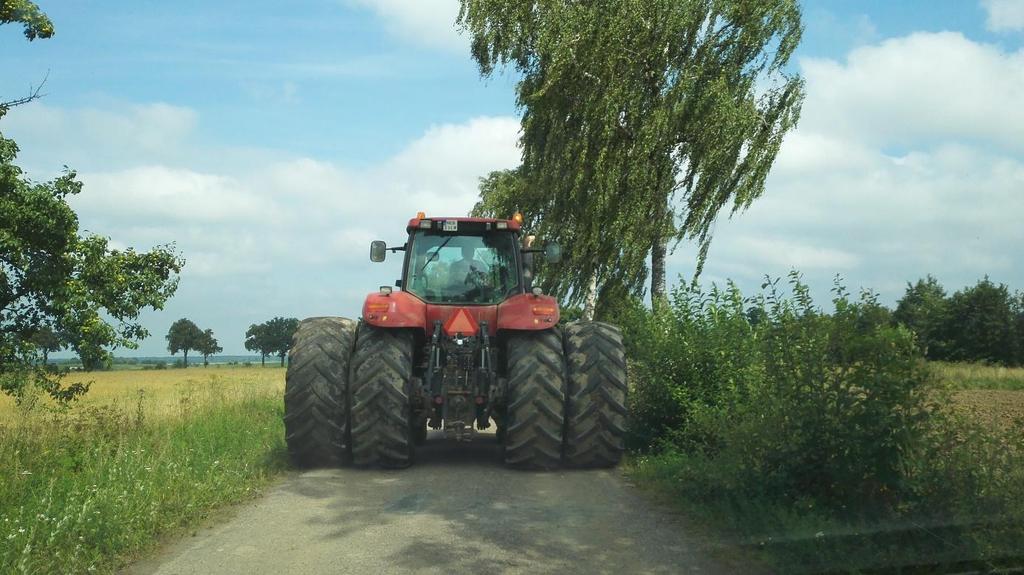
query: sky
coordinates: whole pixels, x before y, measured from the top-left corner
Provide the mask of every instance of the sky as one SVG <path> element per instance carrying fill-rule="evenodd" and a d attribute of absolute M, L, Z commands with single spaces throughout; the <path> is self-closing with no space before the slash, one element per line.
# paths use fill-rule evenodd
<path fill-rule="evenodd" d="M 144 249 L 173 241 L 187 261 L 176 296 L 163 309 L 142 314 L 151 335 L 137 351 L 117 350 L 117 355 L 164 355 L 169 324 L 184 316 L 214 331 L 226 354 L 242 353 L 245 328 L 274 316 L 359 315 L 364 294 L 399 278 L 400 259 L 371 265 L 367 246 L 373 238 L 401 244 L 405 223 L 420 210 L 437 215 L 464 215 L 474 204 L 479 176 L 519 164 L 518 119 L 512 73 L 482 80 L 469 55 L 468 40 L 454 28 L 458 0 L 156 1 L 36 0 L 55 23 L 55 37 L 27 43 L 16 26 L 0 26 L 0 100 L 21 97 L 46 77 L 42 100 L 12 109 L 0 122 L 0 131 L 21 146 L 18 162 L 34 180 L 50 179 L 68 165 L 78 172 L 85 190 L 71 200 L 84 230 L 109 237 L 114 246 Z M 786 139 L 762 197 L 748 211 L 720 218 L 702 281 L 721 283 L 731 278 L 748 294 L 757 291 L 764 279 L 799 270 L 823 304 L 837 274 L 853 292 L 869 287 L 891 306 L 910 282 L 931 273 L 952 293 L 984 277 L 1024 290 L 1024 0 L 807 0 L 802 3 L 806 32 L 791 66 L 806 80 L 807 95 L 799 125 Z M 696 249 L 684 242 L 669 257 L 669 277 L 682 282 L 693 275 Z"/>

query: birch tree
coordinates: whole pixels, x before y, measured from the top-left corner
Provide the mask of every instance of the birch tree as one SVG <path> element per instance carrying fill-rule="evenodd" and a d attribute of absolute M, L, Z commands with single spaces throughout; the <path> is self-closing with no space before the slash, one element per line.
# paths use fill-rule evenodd
<path fill-rule="evenodd" d="M 597 3 L 571 0 L 462 0 L 458 23 L 472 38 L 472 54 L 485 78 L 506 67 L 519 74 L 515 95 L 522 114 L 522 176 L 531 192 L 524 197 L 538 235 L 563 244 L 563 269 L 545 275 L 546 288 L 577 303 L 585 298 L 592 285 L 614 280 L 639 295 L 649 276 L 651 296 L 658 302 L 665 297 L 665 262 L 668 251 L 684 238 L 699 245 L 696 274 L 706 259 L 715 221 L 726 206 L 731 215 L 746 209 L 764 190 L 765 181 L 785 134 L 796 125 L 804 95 L 802 79 L 786 67 L 803 31 L 797 0 L 605 0 Z"/>

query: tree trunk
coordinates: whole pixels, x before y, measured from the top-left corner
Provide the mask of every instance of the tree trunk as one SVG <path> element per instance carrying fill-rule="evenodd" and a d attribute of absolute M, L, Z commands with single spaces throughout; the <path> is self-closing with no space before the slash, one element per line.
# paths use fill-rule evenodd
<path fill-rule="evenodd" d="M 204 367 L 208 367 L 208 355 L 204 355 Z"/>
<path fill-rule="evenodd" d="M 187 368 L 188 366 L 188 349 L 185 349 L 184 352 L 184 368 Z"/>
<path fill-rule="evenodd" d="M 598 293 L 597 284 L 597 276 L 595 272 L 591 276 L 585 301 L 582 319 L 586 321 L 592 321 L 594 318 Z"/>
<path fill-rule="evenodd" d="M 667 304 L 665 263 L 669 238 L 673 231 L 673 220 L 669 208 L 669 195 L 666 190 L 662 190 L 664 165 L 660 163 L 655 182 L 655 193 L 662 195 L 657 200 L 653 221 L 656 227 L 651 249 L 651 288 L 652 310 L 657 311 Z"/>
<path fill-rule="evenodd" d="M 266 353 L 262 353 L 261 356 L 261 367 L 265 367 L 265 363 Z"/>
<path fill-rule="evenodd" d="M 283 367 L 284 367 L 285 363 L 285 357 L 287 357 L 283 354 L 281 354 L 280 357 L 280 366 Z"/>
<path fill-rule="evenodd" d="M 662 305 L 667 304 L 665 267 L 668 239 L 664 237 L 659 237 L 653 242 L 651 253 L 651 288 L 652 308 L 657 309 Z"/>

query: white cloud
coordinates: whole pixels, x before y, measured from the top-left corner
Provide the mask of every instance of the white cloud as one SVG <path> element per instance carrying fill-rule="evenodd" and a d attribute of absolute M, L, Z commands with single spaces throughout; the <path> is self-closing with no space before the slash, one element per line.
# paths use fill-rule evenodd
<path fill-rule="evenodd" d="M 52 174 L 60 168 L 54 162 L 84 169 L 103 169 L 124 166 L 141 158 L 160 158 L 162 162 L 174 161 L 189 153 L 191 140 L 198 124 L 198 114 L 190 108 L 161 103 L 121 105 L 116 111 L 108 108 L 67 109 L 48 105 L 38 101 L 13 109 L 3 120 L 4 133 L 16 135 L 22 149 L 21 158 L 23 164 Z"/>
<path fill-rule="evenodd" d="M 90 109 L 73 112 L 50 107 L 22 122 L 15 135 L 26 149 L 41 147 L 54 132 L 72 132 L 74 141 L 94 144 L 79 164 L 84 191 L 71 199 L 85 229 L 111 237 L 118 245 L 145 248 L 173 240 L 188 261 L 184 277 L 237 278 L 269 272 L 271 262 L 286 261 L 310 271 L 320 266 L 365 268 L 368 241 L 381 236 L 393 241 L 404 235 L 404 223 L 418 211 L 459 215 L 468 213 L 476 199 L 477 178 L 490 171 L 514 166 L 519 162 L 518 121 L 512 118 L 475 118 L 464 123 L 433 126 L 389 159 L 361 170 L 307 158 L 285 158 L 257 152 L 246 162 L 236 160 L 213 171 L 201 158 L 220 155 L 215 150 L 170 151 L 169 156 L 196 167 L 173 167 L 155 164 L 164 158 L 165 148 L 140 145 L 126 151 L 120 139 L 106 137 L 110 129 L 93 121 L 97 118 L 108 118 L 114 126 L 130 126 L 134 121 L 141 132 L 155 134 L 162 125 L 168 135 L 159 141 L 188 145 L 178 123 L 140 120 L 139 109 L 162 109 L 154 107 L 132 108 L 122 115 Z M 116 150 L 125 154 L 120 160 L 131 168 L 98 160 Z M 180 118 L 195 116 L 188 109 L 178 109 Z"/>
<path fill-rule="evenodd" d="M 808 99 L 802 117 L 802 128 L 809 125 L 833 138 L 842 137 L 876 146 L 919 146 L 938 139 L 969 139 L 982 140 L 1019 151 L 1024 151 L 1020 135 L 1024 130 L 1024 52 L 1006 53 L 994 46 L 973 42 L 957 32 L 919 33 L 852 50 L 845 63 L 824 59 L 805 59 L 800 63 L 807 82 Z"/>
<path fill-rule="evenodd" d="M 790 268 L 808 271 L 823 269 L 832 273 L 857 267 L 860 263 L 860 258 L 856 255 L 840 249 L 815 246 L 785 238 L 741 236 L 735 239 L 736 246 L 755 259 L 775 268 Z"/>
<path fill-rule="evenodd" d="M 457 30 L 455 23 L 459 10 L 459 0 L 347 0 L 350 5 L 370 9 L 383 21 L 389 34 L 402 41 L 455 52 L 467 52 L 469 43 Z"/>
<path fill-rule="evenodd" d="M 219 223 L 239 219 L 274 219 L 274 211 L 268 203 L 269 199 L 258 198 L 234 177 L 200 173 L 190 170 L 169 168 L 161 166 L 144 166 L 115 172 L 97 173 L 84 173 L 80 176 L 87 191 L 74 199 L 75 207 L 91 212 L 101 212 L 113 219 L 158 222 L 172 221 L 185 222 Z"/>
<path fill-rule="evenodd" d="M 982 5 L 987 13 L 987 19 L 986 24 L 989 30 L 1000 32 L 1005 31 L 1017 31 L 1024 30 L 1024 1 L 1020 0 L 982 0 Z"/>

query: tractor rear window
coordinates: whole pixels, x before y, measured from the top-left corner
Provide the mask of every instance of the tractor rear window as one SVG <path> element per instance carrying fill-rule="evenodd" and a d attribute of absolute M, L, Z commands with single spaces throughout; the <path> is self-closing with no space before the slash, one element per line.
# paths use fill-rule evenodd
<path fill-rule="evenodd" d="M 505 232 L 495 232 L 476 235 L 459 235 L 430 230 L 415 232 L 412 238 L 405 285 L 405 289 L 428 302 L 445 303 L 494 304 L 519 291 L 519 280 L 516 263 L 516 243 L 514 234 Z"/>

